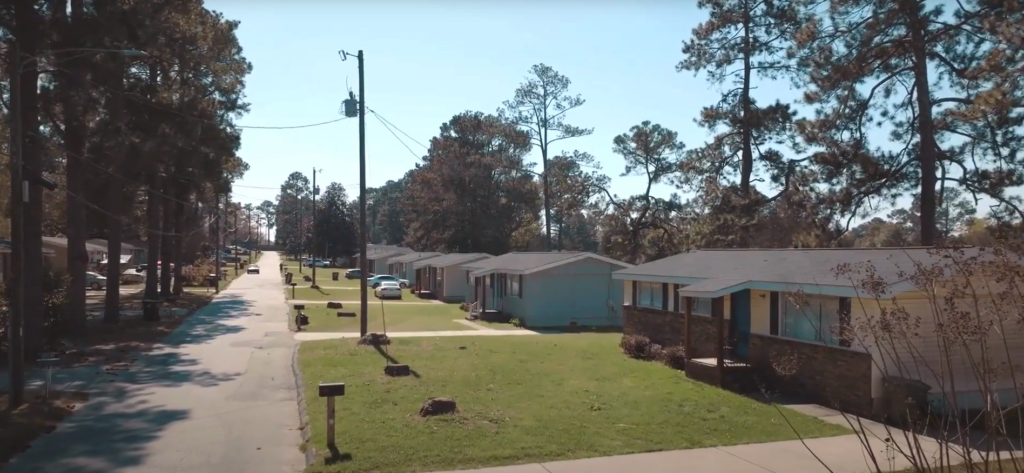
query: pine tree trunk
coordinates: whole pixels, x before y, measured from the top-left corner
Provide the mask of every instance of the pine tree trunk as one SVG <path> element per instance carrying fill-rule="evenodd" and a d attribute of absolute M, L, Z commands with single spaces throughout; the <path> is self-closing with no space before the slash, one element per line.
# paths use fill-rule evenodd
<path fill-rule="evenodd" d="M 180 266 L 175 260 L 173 256 L 173 235 L 169 235 L 173 232 L 174 221 L 173 200 L 168 197 L 172 193 L 169 177 L 164 177 L 163 194 L 165 195 L 160 197 L 163 211 L 162 214 L 163 219 L 161 229 L 165 234 L 161 237 L 161 258 L 162 264 L 161 269 L 160 292 L 161 297 L 165 298 L 171 296 L 171 284 L 172 274 L 171 265 Z"/>
<path fill-rule="evenodd" d="M 172 249 L 172 259 L 175 263 L 173 270 L 173 284 L 172 293 L 175 295 L 181 295 L 183 291 L 182 269 L 183 257 L 183 249 L 185 238 L 186 220 L 187 216 L 184 202 L 187 197 L 183 185 L 179 184 L 175 186 L 176 192 L 175 196 L 177 200 L 174 204 L 174 219 L 173 232 L 175 236 L 171 237 L 173 242 Z"/>
<path fill-rule="evenodd" d="M 118 324 L 120 320 L 120 277 L 121 271 L 119 255 L 121 246 L 123 222 L 121 217 L 124 197 L 123 186 L 114 184 L 107 187 L 106 203 L 105 210 L 107 214 L 108 242 L 107 250 L 109 255 L 106 274 L 107 278 L 103 323 L 108 324 Z"/>
<path fill-rule="evenodd" d="M 147 188 L 146 218 L 148 230 L 148 252 L 146 283 L 144 299 L 148 301 L 156 301 L 159 296 L 158 280 L 159 276 L 158 265 L 161 247 L 161 232 L 160 197 L 156 191 L 158 184 L 155 171 L 150 171 L 150 176 Z M 144 304 L 143 311 L 143 319 L 147 321 L 160 321 L 159 307 L 153 304 Z"/>
<path fill-rule="evenodd" d="M 66 313 L 68 333 L 75 338 L 85 334 L 86 315 L 86 276 L 88 256 L 86 241 L 88 237 L 88 228 L 85 205 L 80 199 L 84 198 L 88 170 L 82 160 L 85 159 L 87 144 L 87 129 L 82 117 L 80 102 L 81 94 L 85 92 L 80 79 L 82 73 L 79 61 L 69 60 L 67 66 L 70 72 L 60 77 L 64 83 L 64 146 L 66 150 L 66 184 L 68 192 L 66 196 L 66 224 L 65 233 L 68 241 L 67 264 L 70 280 L 68 308 Z M 72 2 L 72 20 L 69 28 L 80 28 L 82 1 Z M 109 261 L 113 262 L 121 252 L 109 252 Z"/>
<path fill-rule="evenodd" d="M 938 147 L 935 136 L 928 71 L 927 50 L 925 35 L 925 22 L 921 17 L 921 7 L 916 0 L 901 0 L 901 7 L 906 16 L 910 32 L 911 44 L 914 60 L 915 85 L 918 110 L 917 126 L 919 135 L 920 190 L 920 245 L 931 246 L 937 244 L 936 233 L 936 194 Z"/>

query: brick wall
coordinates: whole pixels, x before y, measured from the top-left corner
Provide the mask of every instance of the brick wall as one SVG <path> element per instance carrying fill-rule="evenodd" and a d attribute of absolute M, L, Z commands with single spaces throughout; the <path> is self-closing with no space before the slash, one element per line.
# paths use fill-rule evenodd
<path fill-rule="evenodd" d="M 683 345 L 685 338 L 685 315 L 681 313 L 624 305 L 623 330 L 624 335 L 645 335 L 654 342 L 666 347 L 670 346 Z M 715 340 L 717 332 L 716 320 L 705 316 L 691 316 L 691 348 L 693 352 L 690 356 L 695 358 L 710 357 L 715 356 L 716 350 Z"/>
<path fill-rule="evenodd" d="M 872 359 L 870 354 L 853 350 L 756 334 L 752 334 L 749 347 L 750 361 L 758 377 L 769 384 L 771 389 L 783 395 L 830 407 L 861 416 L 870 417 L 872 413 L 871 381 Z"/>

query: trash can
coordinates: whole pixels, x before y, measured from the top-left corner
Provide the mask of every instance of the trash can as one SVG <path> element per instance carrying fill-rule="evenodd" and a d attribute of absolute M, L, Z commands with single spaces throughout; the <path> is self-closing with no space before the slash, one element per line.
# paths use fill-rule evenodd
<path fill-rule="evenodd" d="M 210 287 L 216 287 L 217 283 L 217 276 L 215 275 L 208 275 L 206 278 L 207 286 Z"/>
<path fill-rule="evenodd" d="M 339 272 L 332 272 L 332 280 L 334 281 L 338 281 L 339 279 Z"/>
<path fill-rule="evenodd" d="M 285 274 L 285 280 L 286 284 L 291 284 L 292 282 L 293 277 L 293 273 L 290 272 Z"/>

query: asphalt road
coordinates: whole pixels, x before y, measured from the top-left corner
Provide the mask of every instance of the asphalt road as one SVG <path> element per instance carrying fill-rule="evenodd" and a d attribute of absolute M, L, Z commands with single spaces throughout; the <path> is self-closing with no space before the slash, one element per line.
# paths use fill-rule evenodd
<path fill-rule="evenodd" d="M 211 303 L 169 336 L 165 347 L 142 356 L 126 370 L 92 375 L 91 399 L 54 432 L 39 439 L 29 450 L 15 458 L 4 471 L 11 473 L 158 473 L 162 472 L 219 473 L 235 472 L 256 473 L 302 472 L 305 458 L 300 451 L 299 421 L 291 363 L 295 343 L 287 330 L 287 309 L 278 272 L 267 271 L 259 275 L 243 275 Z M 266 252 L 259 264 L 267 268 L 277 268 L 278 255 Z"/>

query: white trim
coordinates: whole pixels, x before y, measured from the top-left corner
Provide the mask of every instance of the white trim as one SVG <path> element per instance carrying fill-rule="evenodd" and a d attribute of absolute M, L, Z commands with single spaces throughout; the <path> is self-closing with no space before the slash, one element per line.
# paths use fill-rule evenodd
<path fill-rule="evenodd" d="M 872 297 L 854 287 L 836 284 L 806 284 L 763 281 L 748 281 L 748 282 L 731 287 L 720 295 L 746 289 L 774 292 L 796 292 L 801 291 L 808 294 L 816 294 L 840 297 L 861 298 Z M 612 278 L 616 280 L 646 282 L 659 282 L 691 285 L 706 281 L 708 278 L 679 277 L 617 273 L 612 273 Z M 890 286 L 888 293 L 881 295 L 880 299 L 890 299 L 899 294 L 915 291 L 916 287 L 908 281 L 903 281 Z M 719 297 L 709 293 L 698 297 Z M 681 287 L 680 291 L 686 289 Z"/>

